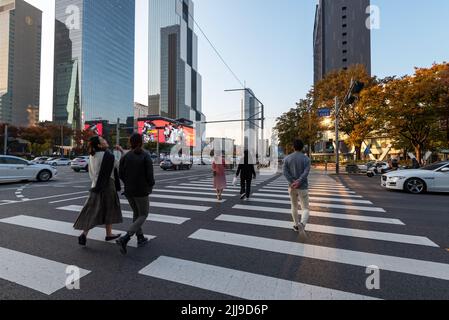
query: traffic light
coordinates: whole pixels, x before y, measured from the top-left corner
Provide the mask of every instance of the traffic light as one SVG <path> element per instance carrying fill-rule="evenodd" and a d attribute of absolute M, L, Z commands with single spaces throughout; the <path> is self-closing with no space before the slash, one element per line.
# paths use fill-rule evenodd
<path fill-rule="evenodd" d="M 356 100 L 357 99 L 356 96 L 360 94 L 360 93 L 364 88 L 365 87 L 364 83 L 358 81 L 354 81 L 354 79 L 351 83 L 351 87 L 345 100 L 345 104 L 348 105 L 349 105 L 353 104 Z"/>

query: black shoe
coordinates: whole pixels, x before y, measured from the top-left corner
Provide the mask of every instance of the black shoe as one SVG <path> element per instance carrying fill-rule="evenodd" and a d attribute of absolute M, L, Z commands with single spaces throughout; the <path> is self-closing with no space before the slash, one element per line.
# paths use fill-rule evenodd
<path fill-rule="evenodd" d="M 146 245 L 149 241 L 149 239 L 145 237 L 142 234 L 141 236 L 137 236 L 138 240 L 138 247 L 141 247 Z"/>
<path fill-rule="evenodd" d="M 128 254 L 127 253 L 127 245 L 131 238 L 128 234 L 122 237 L 117 240 L 116 239 L 116 243 L 120 248 L 120 252 L 124 255 Z"/>
<path fill-rule="evenodd" d="M 243 193 L 240 197 L 241 200 L 242 198 L 242 200 L 247 196 L 244 194 Z"/>
<path fill-rule="evenodd" d="M 121 234 L 117 235 L 114 235 L 105 237 L 105 241 L 108 242 L 115 240 L 119 238 L 120 238 Z"/>
<path fill-rule="evenodd" d="M 293 229 L 295 232 L 299 232 L 299 227 L 300 226 L 296 225 L 294 227 L 293 225 Z"/>
<path fill-rule="evenodd" d="M 87 242 L 87 238 L 85 234 L 84 233 L 80 235 L 78 239 L 78 242 L 80 246 L 86 246 Z"/>

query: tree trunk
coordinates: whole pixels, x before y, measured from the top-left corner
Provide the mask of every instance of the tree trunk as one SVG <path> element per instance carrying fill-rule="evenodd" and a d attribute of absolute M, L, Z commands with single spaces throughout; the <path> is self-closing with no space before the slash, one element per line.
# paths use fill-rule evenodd
<path fill-rule="evenodd" d="M 420 165 L 422 165 L 422 149 L 423 149 L 421 145 L 417 145 L 416 147 L 415 145 L 415 150 L 416 158 Z"/>
<path fill-rule="evenodd" d="M 362 144 L 358 145 L 355 146 L 356 160 L 357 161 L 361 160 L 361 152 L 362 146 L 360 145 Z"/>

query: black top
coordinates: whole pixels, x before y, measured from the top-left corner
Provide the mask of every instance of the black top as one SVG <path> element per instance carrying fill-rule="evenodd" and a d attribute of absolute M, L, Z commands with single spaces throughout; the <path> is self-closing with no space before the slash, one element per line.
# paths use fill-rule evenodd
<path fill-rule="evenodd" d="M 252 179 L 253 177 L 256 178 L 256 174 L 255 170 L 254 165 L 250 164 L 240 164 L 238 167 L 238 169 L 236 174 L 237 178 L 241 173 L 241 179 Z"/>
<path fill-rule="evenodd" d="M 135 197 L 145 197 L 152 193 L 152 190 L 155 184 L 153 167 L 153 163 L 150 156 L 147 152 L 135 153 L 134 151 L 130 151 L 121 159 L 119 172 L 120 178 L 124 183 L 125 193 L 126 196 Z"/>

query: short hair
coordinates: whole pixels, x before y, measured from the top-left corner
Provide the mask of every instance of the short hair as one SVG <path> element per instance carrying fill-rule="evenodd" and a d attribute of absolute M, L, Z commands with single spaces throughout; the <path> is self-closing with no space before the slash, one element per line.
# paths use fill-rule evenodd
<path fill-rule="evenodd" d="M 298 139 L 296 139 L 295 141 L 294 139 L 293 146 L 295 151 L 302 151 L 304 148 L 304 142 L 302 140 Z"/>
<path fill-rule="evenodd" d="M 143 140 L 143 138 L 141 134 L 135 133 L 130 138 L 130 145 L 132 150 L 134 150 L 134 152 L 138 154 L 142 152 Z"/>

